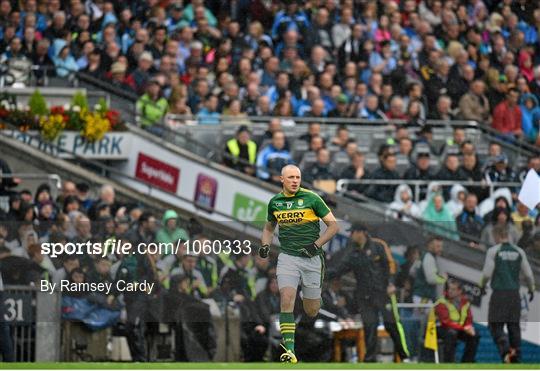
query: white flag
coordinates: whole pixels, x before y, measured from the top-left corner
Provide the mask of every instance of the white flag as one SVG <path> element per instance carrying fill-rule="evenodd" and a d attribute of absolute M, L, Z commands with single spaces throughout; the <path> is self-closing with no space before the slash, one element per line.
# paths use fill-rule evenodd
<path fill-rule="evenodd" d="M 519 200 L 531 210 L 535 208 L 540 202 L 540 178 L 534 169 L 530 169 L 525 179 L 519 194 Z"/>

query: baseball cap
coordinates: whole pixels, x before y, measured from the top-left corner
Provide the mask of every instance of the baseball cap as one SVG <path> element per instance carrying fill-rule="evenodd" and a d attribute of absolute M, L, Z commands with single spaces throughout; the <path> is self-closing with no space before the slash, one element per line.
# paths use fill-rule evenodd
<path fill-rule="evenodd" d="M 250 133 L 250 131 L 247 125 L 241 125 L 237 130 L 237 134 L 238 134 L 245 131 L 246 132 Z"/>

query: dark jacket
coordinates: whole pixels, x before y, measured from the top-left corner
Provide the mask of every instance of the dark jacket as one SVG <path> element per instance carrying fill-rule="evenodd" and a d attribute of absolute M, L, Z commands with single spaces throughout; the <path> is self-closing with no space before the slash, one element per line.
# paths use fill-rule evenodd
<path fill-rule="evenodd" d="M 352 271 L 356 279 L 355 299 L 360 300 L 365 300 L 380 295 L 386 296 L 387 285 L 392 282 L 394 278 L 391 273 L 389 261 L 383 245 L 368 237 L 366 244 L 362 248 L 351 240 L 348 247 L 349 250 L 337 265 L 337 266 L 330 270 L 328 275 L 330 279 L 334 277 L 341 276 Z"/>
<path fill-rule="evenodd" d="M 416 164 L 412 164 L 405 172 L 403 176 L 403 180 L 415 180 L 430 181 L 434 179 L 434 173 L 431 167 L 424 171 L 418 168 Z M 419 199 L 425 199 L 427 191 L 427 186 L 419 186 L 420 194 Z M 414 196 L 416 187 L 411 187 Z"/>
<path fill-rule="evenodd" d="M 328 165 L 322 165 L 318 163 L 315 163 L 304 171 L 304 180 L 307 182 L 312 182 L 316 180 L 324 180 L 333 179 L 333 176 Z"/>
<path fill-rule="evenodd" d="M 357 179 L 356 176 L 356 168 L 352 165 L 350 165 L 344 169 L 339 178 L 342 179 L 350 179 L 352 180 Z M 348 191 L 356 191 L 360 193 L 363 193 L 367 188 L 367 186 L 363 184 L 350 184 L 346 187 Z M 369 179 L 370 177 L 370 172 L 366 169 L 364 167 L 364 173 L 363 177 L 358 179 Z"/>
<path fill-rule="evenodd" d="M 461 97 L 467 93 L 469 89 L 469 84 L 457 71 L 453 77 L 451 73 L 447 84 L 448 94 L 452 100 L 454 107 L 457 103 Z"/>
<path fill-rule="evenodd" d="M 366 192 L 367 196 L 381 202 L 389 203 L 393 201 L 396 187 L 395 185 L 370 185 Z M 374 171 L 370 177 L 371 179 L 384 180 L 400 180 L 400 175 L 396 171 L 392 171 L 387 169 L 382 166 Z"/>
<path fill-rule="evenodd" d="M 425 94 L 427 98 L 428 104 L 428 111 L 436 111 L 436 104 L 439 97 L 444 94 L 447 94 L 447 85 L 450 80 L 444 81 L 439 76 L 435 75 L 425 82 Z"/>
<path fill-rule="evenodd" d="M 484 225 L 483 219 L 473 211 L 474 212 L 469 212 L 464 209 L 456 218 L 456 222 L 459 232 L 469 235 L 476 238 L 478 241 L 480 238 L 482 229 Z M 470 241 L 472 239 L 464 238 L 465 241 Z"/>
<path fill-rule="evenodd" d="M 485 176 L 486 180 L 488 180 L 492 182 L 513 182 L 517 180 L 517 178 L 515 172 L 509 167 L 506 168 L 506 171 L 502 172 L 497 171 L 496 167 L 493 165 L 489 167 L 488 167 L 485 172 Z"/>
<path fill-rule="evenodd" d="M 477 163 L 474 168 L 470 170 L 465 168 L 464 166 L 460 166 L 460 171 L 463 173 L 467 180 L 472 181 L 480 181 L 484 179 L 483 173 L 482 171 L 482 167 L 477 161 Z"/>
<path fill-rule="evenodd" d="M 470 170 L 462 166 L 461 165 L 460 170 L 465 176 L 468 181 L 480 181 L 484 180 L 484 175 L 482 169 L 482 167 L 478 161 L 474 168 Z M 467 188 L 469 192 L 476 194 L 480 202 L 488 196 L 486 187 L 478 186 L 469 186 Z"/>
<path fill-rule="evenodd" d="M 274 295 L 267 289 L 258 294 L 255 301 L 255 304 L 257 308 L 257 311 L 262 321 L 266 327 L 270 324 L 272 315 L 278 315 L 280 312 L 280 300 L 279 295 Z"/>
<path fill-rule="evenodd" d="M 9 194 L 8 189 L 17 186 L 17 183 L 14 182 L 12 178 L 0 178 L 0 195 L 2 195 Z M 7 175 L 12 173 L 12 172 L 9 166 L 4 160 L 0 159 L 0 175 Z"/>
<path fill-rule="evenodd" d="M 336 315 L 341 318 L 345 318 L 349 317 L 349 313 L 348 306 L 350 306 L 350 301 L 351 301 L 346 292 L 341 290 L 337 292 L 333 291 L 329 288 L 322 292 L 321 296 L 323 304 L 323 309 L 324 309 Z M 346 305 L 342 306 L 339 303 L 339 299 L 344 299 Z"/>
<path fill-rule="evenodd" d="M 357 63 L 360 61 L 363 54 L 363 47 L 364 39 L 355 39 L 351 36 L 344 42 L 338 51 L 338 59 L 339 69 L 342 70 L 346 64 L 350 61 Z"/>
<path fill-rule="evenodd" d="M 445 166 L 443 166 L 436 175 L 435 179 L 439 180 L 452 181 L 464 181 L 468 179 L 459 167 L 454 173 Z M 444 186 L 443 191 L 445 200 L 448 200 L 450 196 L 450 186 Z"/>

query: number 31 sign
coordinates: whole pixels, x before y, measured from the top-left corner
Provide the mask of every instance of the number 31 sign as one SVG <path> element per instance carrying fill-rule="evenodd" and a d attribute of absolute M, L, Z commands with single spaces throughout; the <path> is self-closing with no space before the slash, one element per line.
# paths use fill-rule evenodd
<path fill-rule="evenodd" d="M 4 303 L 4 320 L 8 322 L 21 323 L 31 323 L 34 319 L 34 312 L 32 304 L 32 292 L 13 292 L 5 291 L 3 295 Z"/>

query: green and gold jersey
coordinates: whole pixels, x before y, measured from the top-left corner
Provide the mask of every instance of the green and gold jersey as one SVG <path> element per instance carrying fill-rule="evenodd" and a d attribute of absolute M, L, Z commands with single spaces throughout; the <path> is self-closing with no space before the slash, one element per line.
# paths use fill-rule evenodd
<path fill-rule="evenodd" d="M 281 245 L 281 251 L 287 254 L 295 256 L 303 256 L 299 250 L 304 246 L 312 243 L 318 239 L 320 234 L 320 225 L 319 220 L 328 214 L 330 210 L 320 196 L 313 192 L 304 188 L 300 188 L 294 196 L 286 196 L 281 192 L 273 197 L 268 204 L 268 211 L 267 220 L 270 222 L 276 222 L 279 227 L 278 237 Z"/>

